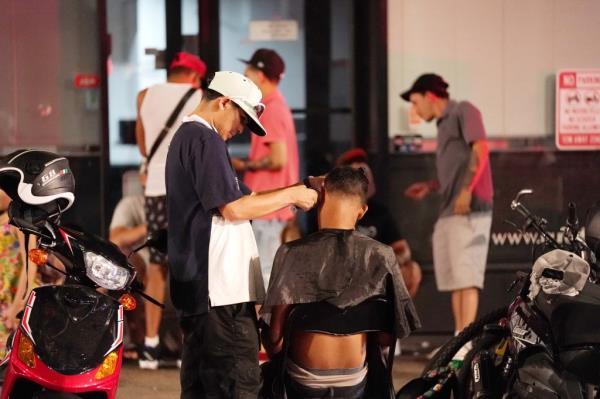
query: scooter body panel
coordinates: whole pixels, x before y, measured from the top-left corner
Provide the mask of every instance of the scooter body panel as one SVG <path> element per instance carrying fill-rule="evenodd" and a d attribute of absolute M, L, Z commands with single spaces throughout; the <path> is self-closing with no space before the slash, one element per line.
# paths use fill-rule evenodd
<path fill-rule="evenodd" d="M 19 358 L 19 347 L 22 336 L 26 336 L 37 346 L 34 339 L 35 335 L 39 338 L 44 331 L 35 331 L 36 321 L 30 317 L 36 314 L 35 307 L 40 305 L 40 289 L 35 289 L 29 297 L 19 330 L 14 335 L 9 347 L 10 351 L 4 361 L 7 367 L 0 399 L 14 398 L 15 391 L 17 382 L 24 384 L 30 384 L 34 386 L 33 390 L 42 390 L 73 393 L 75 394 L 89 392 L 103 392 L 108 399 L 115 399 L 122 364 L 123 346 L 123 307 L 118 305 L 118 310 L 111 315 L 115 320 L 107 323 L 107 327 L 114 327 L 114 339 L 107 344 L 99 351 L 105 356 L 114 350 L 117 354 L 116 366 L 113 373 L 105 378 L 97 379 L 95 374 L 99 371 L 103 359 L 98 360 L 93 368 L 87 366 L 78 373 L 70 372 L 66 374 L 55 370 L 43 361 L 35 349 L 35 365 L 31 368 Z M 83 325 L 82 334 L 85 334 L 85 323 Z"/>

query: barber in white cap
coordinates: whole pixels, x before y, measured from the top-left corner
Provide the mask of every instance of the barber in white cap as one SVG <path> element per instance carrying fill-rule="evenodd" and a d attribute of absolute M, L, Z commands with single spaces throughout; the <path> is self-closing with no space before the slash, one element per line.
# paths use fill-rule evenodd
<path fill-rule="evenodd" d="M 258 365 L 258 341 L 255 303 L 262 301 L 265 293 L 256 243 L 249 220 L 292 205 L 304 210 L 312 208 L 317 200 L 317 192 L 301 184 L 262 193 L 251 193 L 236 177 L 227 150 L 226 141 L 243 132 L 246 126 L 255 134 L 262 135 L 268 134 L 258 119 L 264 108 L 261 92 L 252 81 L 237 72 L 216 72 L 196 110 L 186 118 L 172 140 L 167 157 L 166 174 L 168 218 L 168 252 L 172 302 L 179 313 L 184 338 L 181 371 L 181 398 L 256 398 L 260 387 L 260 371 Z"/>

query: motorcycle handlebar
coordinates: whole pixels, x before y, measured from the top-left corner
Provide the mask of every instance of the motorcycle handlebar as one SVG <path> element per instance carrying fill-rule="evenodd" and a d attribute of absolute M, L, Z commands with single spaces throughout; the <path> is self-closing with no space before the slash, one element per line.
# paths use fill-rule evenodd
<path fill-rule="evenodd" d="M 533 194 L 533 189 L 521 189 L 511 203 L 511 209 L 516 211 L 523 216 L 526 220 L 526 228 L 530 227 L 534 227 L 538 232 L 544 236 L 549 243 L 551 243 L 554 248 L 560 248 L 560 246 L 556 240 L 545 230 L 544 225 L 547 223 L 544 219 L 532 214 L 520 201 L 520 198 L 525 195 Z"/>
<path fill-rule="evenodd" d="M 565 246 L 558 243 L 546 230 L 543 226 L 547 223 L 544 219 L 533 214 L 520 202 L 521 196 L 532 194 L 534 190 L 528 189 L 524 189 L 519 192 L 511 203 L 511 209 L 517 212 L 526 219 L 526 223 L 525 228 L 533 227 L 544 236 L 547 242 L 557 249 L 564 248 Z M 568 250 L 577 253 L 587 249 L 587 245 L 578 238 L 579 222 L 575 203 L 571 202 L 568 205 L 568 217 L 566 222 L 567 232 L 567 237 L 570 241 Z"/>
<path fill-rule="evenodd" d="M 137 291 L 143 298 L 155 305 L 158 306 L 163 309 L 165 308 L 165 304 L 161 303 L 155 299 L 150 296 L 146 294 L 142 291 Z"/>
<path fill-rule="evenodd" d="M 532 216 L 530 212 L 520 201 L 521 197 L 525 195 L 533 194 L 533 190 L 529 189 L 523 189 L 518 192 L 516 196 L 511 203 L 511 209 L 516 211 L 520 214 L 526 218 L 530 218 Z"/>
<path fill-rule="evenodd" d="M 568 206 L 569 212 L 567 221 L 567 225 L 572 228 L 577 229 L 578 221 L 575 203 L 571 202 L 569 202 Z"/>
<path fill-rule="evenodd" d="M 143 285 L 144 284 L 140 283 L 137 279 L 132 282 L 131 286 L 131 290 L 136 293 L 137 293 L 145 299 L 152 303 L 153 304 L 160 307 L 164 309 L 165 305 L 161 303 L 152 297 L 146 294 L 145 294 Z"/>

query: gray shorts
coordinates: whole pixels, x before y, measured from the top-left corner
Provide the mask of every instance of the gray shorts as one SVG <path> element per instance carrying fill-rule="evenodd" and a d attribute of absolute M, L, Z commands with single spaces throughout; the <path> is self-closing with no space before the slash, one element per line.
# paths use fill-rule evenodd
<path fill-rule="evenodd" d="M 486 265 L 492 218 L 491 212 L 478 212 L 467 215 L 455 215 L 439 218 L 435 225 L 433 236 L 433 253 L 435 277 L 438 290 L 443 291 L 452 291 L 460 289 L 475 287 L 483 290 L 485 269 Z"/>

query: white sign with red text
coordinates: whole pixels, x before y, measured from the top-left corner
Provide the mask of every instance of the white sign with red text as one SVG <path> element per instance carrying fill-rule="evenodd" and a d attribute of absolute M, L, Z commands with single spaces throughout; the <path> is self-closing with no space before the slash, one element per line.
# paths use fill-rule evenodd
<path fill-rule="evenodd" d="M 561 150 L 600 150 L 600 69 L 590 70 L 565 70 L 557 72 L 556 85 L 556 145 Z"/>

